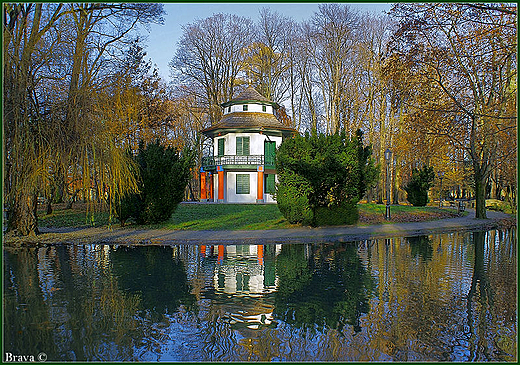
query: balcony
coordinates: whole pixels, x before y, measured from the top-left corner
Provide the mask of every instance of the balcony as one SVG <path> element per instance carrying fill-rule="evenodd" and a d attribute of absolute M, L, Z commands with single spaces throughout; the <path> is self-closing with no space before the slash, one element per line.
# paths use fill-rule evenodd
<path fill-rule="evenodd" d="M 263 165 L 267 169 L 275 169 L 275 157 L 271 155 L 266 156 L 262 155 L 224 155 L 222 156 L 204 156 L 202 159 L 202 167 L 206 170 L 212 170 L 216 169 L 216 166 L 222 166 L 225 168 L 241 168 L 246 169 L 255 168 L 259 165 Z"/>

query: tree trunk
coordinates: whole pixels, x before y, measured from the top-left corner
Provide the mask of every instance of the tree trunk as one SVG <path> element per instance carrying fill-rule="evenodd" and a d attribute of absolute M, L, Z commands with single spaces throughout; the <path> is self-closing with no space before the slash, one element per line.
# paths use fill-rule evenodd
<path fill-rule="evenodd" d="M 77 195 L 80 191 L 82 189 L 77 189 L 74 193 L 70 198 L 65 209 L 72 209 L 73 204 L 76 199 Z"/>
<path fill-rule="evenodd" d="M 47 201 L 47 203 L 46 214 L 48 215 L 52 214 L 52 197 L 49 197 Z"/>
<path fill-rule="evenodd" d="M 475 190 L 476 208 L 475 218 L 482 219 L 487 219 L 486 212 L 485 200 L 486 188 L 487 179 L 481 174 L 476 170 L 474 174 L 475 184 Z"/>
<path fill-rule="evenodd" d="M 8 231 L 15 231 L 24 236 L 31 235 L 35 235 L 39 234 L 37 219 L 37 195 L 23 195 L 17 197 L 14 204 L 11 208 L 8 218 Z"/>

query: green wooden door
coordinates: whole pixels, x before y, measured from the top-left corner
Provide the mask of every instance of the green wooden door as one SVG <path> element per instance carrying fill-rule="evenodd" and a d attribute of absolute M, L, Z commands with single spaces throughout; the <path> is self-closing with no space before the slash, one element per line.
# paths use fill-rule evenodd
<path fill-rule="evenodd" d="M 275 166 L 275 160 L 276 142 L 266 141 L 264 143 L 264 155 L 265 157 L 264 164 L 266 168 L 274 168 Z"/>
<path fill-rule="evenodd" d="M 270 194 L 274 194 L 275 192 L 275 174 L 268 174 L 264 175 L 265 180 L 264 184 L 265 190 L 266 193 Z"/>

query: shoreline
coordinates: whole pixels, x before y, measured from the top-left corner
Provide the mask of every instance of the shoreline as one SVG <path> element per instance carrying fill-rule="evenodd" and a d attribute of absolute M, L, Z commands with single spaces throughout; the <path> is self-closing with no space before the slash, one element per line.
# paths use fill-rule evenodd
<path fill-rule="evenodd" d="M 395 237 L 406 237 L 467 231 L 485 231 L 505 227 L 516 226 L 516 217 L 504 213 L 492 211 L 487 212 L 488 219 L 476 219 L 474 211 L 469 210 L 467 216 L 420 222 L 392 223 L 369 225 L 332 226 L 312 228 L 307 227 L 267 230 L 238 230 L 234 231 L 222 230 L 183 230 L 145 229 L 130 226 L 126 227 L 112 226 L 111 229 L 104 227 L 68 228 L 69 227 L 41 228 L 41 235 L 23 237 L 3 234 L 3 247 L 21 247 L 25 246 L 34 247 L 50 245 L 73 245 L 96 244 L 125 245 L 170 245 L 193 244 L 220 245 L 257 244 L 307 243 L 328 242 L 349 242 L 370 239 L 379 239 Z"/>

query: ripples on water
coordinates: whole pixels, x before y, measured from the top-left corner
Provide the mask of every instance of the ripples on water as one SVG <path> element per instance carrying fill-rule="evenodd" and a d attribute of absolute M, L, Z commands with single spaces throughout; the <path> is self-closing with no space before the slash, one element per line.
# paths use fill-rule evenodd
<path fill-rule="evenodd" d="M 4 251 L 4 351 L 17 355 L 35 355 L 45 351 L 49 360 L 142 361 L 516 361 L 517 328 L 516 283 L 516 230 L 464 233 L 331 244 L 247 245 L 227 246 L 142 246 L 130 247 L 101 245 L 44 247 Z"/>

